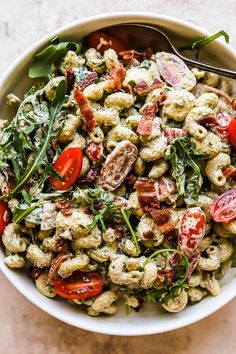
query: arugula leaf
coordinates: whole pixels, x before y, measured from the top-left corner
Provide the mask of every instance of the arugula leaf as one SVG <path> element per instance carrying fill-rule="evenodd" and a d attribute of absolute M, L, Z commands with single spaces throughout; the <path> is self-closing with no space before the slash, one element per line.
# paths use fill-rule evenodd
<path fill-rule="evenodd" d="M 35 151 L 35 158 L 31 164 L 26 170 L 22 176 L 18 176 L 17 183 L 11 193 L 12 194 L 0 196 L 0 199 L 6 199 L 10 198 L 19 192 L 22 188 L 25 183 L 31 178 L 38 168 L 40 166 L 44 164 L 48 147 L 50 143 L 51 138 L 54 133 L 53 128 L 57 114 L 61 109 L 66 99 L 65 95 L 66 93 L 66 83 L 63 79 L 59 84 L 56 91 L 56 95 L 50 106 L 50 113 L 48 127 L 47 131 L 46 131 L 44 139 L 43 138 L 40 147 L 39 145 L 38 151 Z"/>
<path fill-rule="evenodd" d="M 188 258 L 181 252 L 175 249 L 159 249 L 154 252 L 148 257 L 144 263 L 144 266 L 153 258 L 159 254 L 168 253 L 178 253 L 180 256 L 180 263 L 178 273 L 174 274 L 176 278 L 177 276 L 177 280 L 170 286 L 164 283 L 159 287 L 148 290 L 146 294 L 149 301 L 157 301 L 161 303 L 165 302 L 169 299 L 178 296 L 183 290 L 188 288 L 187 284 L 184 284 L 188 274 L 189 264 Z"/>
<path fill-rule="evenodd" d="M 39 202 L 34 204 L 32 204 L 29 208 L 29 205 L 27 204 L 23 204 L 15 207 L 13 214 L 13 221 L 14 223 L 18 223 L 22 220 L 26 218 L 28 215 L 32 213 L 32 211 L 39 207 L 42 203 L 43 202 Z"/>
<path fill-rule="evenodd" d="M 170 155 L 165 156 L 167 160 L 170 160 L 172 167 L 173 172 L 172 173 L 173 177 L 175 178 L 179 194 L 185 197 L 186 204 L 192 204 L 198 200 L 198 194 L 200 189 L 201 183 L 201 171 L 200 166 L 198 160 L 201 159 L 208 158 L 208 155 L 197 152 L 195 143 L 189 138 L 185 137 L 181 137 L 172 141 L 170 148 Z"/>
<path fill-rule="evenodd" d="M 31 78 L 35 78 L 47 76 L 49 74 L 51 67 L 53 63 L 59 64 L 61 60 L 64 56 L 68 50 L 72 50 L 79 54 L 82 48 L 82 43 L 69 42 L 65 41 L 66 42 L 60 42 L 59 37 L 55 37 L 57 38 L 52 39 L 49 46 L 44 49 L 35 55 L 29 69 L 29 75 Z"/>
<path fill-rule="evenodd" d="M 123 217 L 123 219 L 124 219 L 129 230 L 132 237 L 133 241 L 138 253 L 140 253 L 140 248 L 138 242 L 137 237 L 131 225 L 130 220 L 129 222 L 130 216 L 131 215 L 129 212 L 129 214 L 125 212 L 123 208 L 121 208 L 121 213 Z"/>
<path fill-rule="evenodd" d="M 217 33 L 210 36 L 204 36 L 199 39 L 191 44 L 183 46 L 178 48 L 179 51 L 189 50 L 193 50 L 191 51 L 198 49 L 198 50 L 204 46 L 204 45 L 208 44 L 218 38 L 222 36 L 223 36 L 227 44 L 228 42 L 229 44 L 229 35 L 223 30 L 222 30 L 218 32 Z"/>
<path fill-rule="evenodd" d="M 137 237 L 133 229 L 129 220 L 131 215 L 131 214 L 126 212 L 122 207 L 114 205 L 113 202 L 115 199 L 115 195 L 100 188 L 94 189 L 87 188 L 89 189 L 79 189 L 74 192 L 72 197 L 74 202 L 80 204 L 85 205 L 89 205 L 90 208 L 94 215 L 93 222 L 87 227 L 92 228 L 99 222 L 101 225 L 103 233 L 107 230 L 104 221 L 105 216 L 110 216 L 123 218 L 131 235 L 136 248 L 139 254 L 140 250 L 138 242 Z M 98 209 L 96 208 L 96 204 L 101 204 L 102 202 L 102 206 Z"/>

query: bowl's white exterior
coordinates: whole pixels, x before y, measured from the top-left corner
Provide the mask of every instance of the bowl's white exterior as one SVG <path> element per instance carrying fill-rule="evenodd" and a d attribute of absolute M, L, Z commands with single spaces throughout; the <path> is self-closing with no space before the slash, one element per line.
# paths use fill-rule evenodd
<path fill-rule="evenodd" d="M 46 312 L 60 320 L 77 327 L 92 331 L 106 334 L 130 336 L 133 335 L 144 335 L 164 332 L 179 328 L 195 322 L 209 315 L 217 310 L 236 296 L 236 270 L 231 270 L 227 276 L 223 281 L 223 289 L 221 293 L 218 297 L 208 297 L 194 306 L 190 306 L 180 313 L 174 315 L 166 313 L 160 310 L 158 306 L 154 304 L 148 304 L 138 313 L 132 312 L 127 316 L 124 307 L 121 307 L 115 316 L 95 318 L 89 316 L 77 307 L 70 306 L 65 302 L 58 300 L 51 300 L 43 296 L 38 292 L 30 279 L 19 271 L 14 271 L 8 268 L 4 263 L 4 254 L 2 249 L 0 249 L 0 268 L 5 275 L 20 292 L 33 303 Z M 63 38 L 74 39 L 81 38 L 90 32 L 106 26 L 130 22 L 140 22 L 159 26 L 178 37 L 194 38 L 200 35 L 209 35 L 209 33 L 202 29 L 181 20 L 161 15 L 154 15 L 146 13 L 111 13 L 113 14 L 101 15 L 77 21 L 69 25 L 62 27 L 40 40 L 34 45 L 26 51 L 14 62 L 0 80 L 0 116 L 4 117 L 9 114 L 4 105 L 5 95 L 9 92 L 15 92 L 22 96 L 30 82 L 27 76 L 27 72 L 28 66 L 35 52 L 52 38 L 57 35 Z M 230 68 L 236 70 L 236 51 L 221 41 L 219 40 L 208 46 L 207 50 L 215 63 L 221 63 Z"/>

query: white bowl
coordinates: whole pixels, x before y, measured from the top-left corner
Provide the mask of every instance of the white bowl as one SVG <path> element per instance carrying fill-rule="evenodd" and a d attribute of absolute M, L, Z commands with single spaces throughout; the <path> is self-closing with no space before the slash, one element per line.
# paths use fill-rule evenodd
<path fill-rule="evenodd" d="M 164 312 L 155 304 L 145 304 L 144 308 L 138 313 L 132 312 L 127 316 L 124 306 L 120 308 L 116 315 L 109 317 L 94 318 L 81 311 L 78 307 L 74 307 L 63 301 L 49 299 L 41 295 L 36 289 L 32 281 L 22 272 L 9 269 L 4 263 L 4 253 L 2 249 L 0 251 L 0 268 L 5 275 L 16 288 L 27 298 L 37 306 L 49 314 L 60 320 L 77 327 L 92 331 L 106 334 L 131 336 L 152 334 L 164 332 L 180 328 L 195 322 L 211 314 L 233 299 L 236 294 L 236 269 L 231 269 L 223 280 L 223 288 L 220 295 L 216 297 L 208 297 L 199 303 L 193 306 L 189 306 L 181 312 L 177 314 L 169 314 Z M 54 36 L 59 35 L 63 38 L 74 39 L 82 38 L 90 32 L 97 30 L 102 27 L 129 22 L 140 22 L 159 26 L 173 35 L 173 37 L 184 37 L 190 39 L 195 38 L 200 35 L 210 35 L 207 31 L 184 21 L 166 16 L 143 13 L 114 13 L 83 19 L 63 27 L 48 35 L 39 41 L 20 56 L 11 66 L 0 80 L 0 116 L 3 117 L 10 114 L 4 106 L 5 95 L 10 92 L 14 92 L 22 96 L 25 91 L 30 85 L 30 80 L 27 76 L 27 72 L 29 64 L 34 54 Z M 212 63 L 216 63 L 223 64 L 229 68 L 236 70 L 236 51 L 229 46 L 218 40 L 207 47 L 206 55 L 210 54 Z"/>

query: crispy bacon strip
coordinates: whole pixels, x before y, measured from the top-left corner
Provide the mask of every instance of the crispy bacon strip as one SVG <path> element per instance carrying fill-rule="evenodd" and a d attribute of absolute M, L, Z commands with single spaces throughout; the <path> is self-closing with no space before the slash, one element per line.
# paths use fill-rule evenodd
<path fill-rule="evenodd" d="M 140 135 L 145 137 L 150 136 L 151 132 L 152 134 L 153 120 L 154 120 L 157 107 L 151 103 L 148 103 L 144 109 L 143 115 L 140 121 L 138 126 L 137 131 Z"/>
<path fill-rule="evenodd" d="M 84 96 L 83 92 L 78 88 L 80 87 L 76 87 L 74 90 L 74 98 L 78 105 L 80 109 L 81 113 L 85 120 L 86 131 L 89 132 L 91 132 L 97 125 L 93 112 L 92 108 L 90 107 L 88 99 Z"/>
<path fill-rule="evenodd" d="M 135 183 L 134 187 L 136 190 L 138 195 L 138 199 L 140 204 L 144 211 L 146 211 L 148 207 L 154 206 L 155 207 L 159 207 L 159 205 L 155 188 L 154 181 L 147 179 L 138 179 Z"/>
<path fill-rule="evenodd" d="M 160 177 L 155 183 L 155 187 L 157 195 L 157 198 L 159 202 L 166 200 L 169 196 L 177 191 L 176 183 L 173 177 Z"/>
<path fill-rule="evenodd" d="M 187 136 L 187 131 L 184 130 L 184 129 L 169 127 L 164 127 L 163 131 L 164 135 L 167 139 L 167 143 L 169 144 L 173 141 L 172 140 L 176 138 L 183 137 Z"/>
<path fill-rule="evenodd" d="M 121 89 L 121 85 L 126 75 L 126 71 L 122 63 L 114 63 L 111 68 L 110 73 L 110 79 L 112 82 L 114 86 L 114 89 L 119 90 Z"/>
<path fill-rule="evenodd" d="M 177 191 L 176 183 L 174 179 L 169 177 L 162 177 L 156 180 L 144 179 L 138 179 L 135 183 L 134 187 L 136 190 L 138 195 L 138 199 L 141 205 L 142 209 L 147 213 L 150 209 L 154 216 L 154 211 L 149 208 L 159 209 L 159 202 L 166 200 L 169 196 Z"/>
<path fill-rule="evenodd" d="M 83 176 L 78 180 L 81 182 L 93 182 L 98 179 L 100 175 L 100 171 L 99 168 L 92 166 L 94 167 L 91 167 L 89 171 Z"/>
<path fill-rule="evenodd" d="M 84 79 L 80 85 L 80 90 L 82 91 L 88 86 L 94 82 L 97 78 L 98 76 L 97 72 L 93 72 L 91 73 Z"/>
<path fill-rule="evenodd" d="M 155 223 L 159 231 L 164 234 L 167 233 L 167 234 L 171 232 L 174 228 L 175 229 L 174 225 L 170 222 L 170 214 L 168 210 L 166 209 L 157 209 L 152 207 L 148 207 L 147 210 L 147 211 L 150 215 Z"/>
<path fill-rule="evenodd" d="M 148 85 L 145 81 L 142 81 L 137 84 L 134 89 L 136 93 L 140 96 L 147 96 L 147 95 L 150 91 L 155 89 L 160 88 L 162 87 L 164 83 L 159 79 L 155 79 L 152 85 Z"/>
<path fill-rule="evenodd" d="M 143 52 L 139 52 L 132 49 L 130 50 L 125 50 L 118 53 L 119 57 L 124 61 L 126 65 L 137 66 L 143 61 L 150 58 L 152 54 L 152 52 L 151 48 L 148 48 L 147 50 Z"/>
<path fill-rule="evenodd" d="M 66 78 L 67 88 L 69 92 L 72 88 L 74 84 L 75 80 L 75 75 L 73 69 L 67 69 L 66 72 Z"/>
<path fill-rule="evenodd" d="M 174 278 L 175 275 L 178 270 L 180 263 L 180 256 L 177 252 L 170 255 L 167 260 L 165 268 L 158 271 L 157 277 L 160 282 L 162 283 L 167 280 L 168 284 L 168 285 L 172 285 Z"/>

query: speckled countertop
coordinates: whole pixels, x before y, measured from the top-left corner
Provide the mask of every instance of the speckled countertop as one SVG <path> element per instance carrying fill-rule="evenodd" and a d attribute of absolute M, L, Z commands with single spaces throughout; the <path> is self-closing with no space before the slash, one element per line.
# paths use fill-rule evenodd
<path fill-rule="evenodd" d="M 164 334 L 132 338 L 101 335 L 87 332 L 72 327 L 52 318 L 37 308 L 24 298 L 0 273 L 0 354 L 73 354 L 77 353 L 90 354 L 112 354 L 135 353 L 149 354 L 153 353 L 164 354 L 197 354 L 201 353 L 214 354 L 232 354 L 236 352 L 236 338 L 235 334 L 236 322 L 236 299 L 215 314 L 200 322 L 185 328 Z M 11 62 L 37 39 L 58 27 L 80 18 L 110 11 L 148 11 L 152 13 L 156 12 L 178 17 L 199 25 L 214 33 L 223 28 L 228 32 L 231 38 L 231 44 L 236 48 L 236 28 L 235 24 L 236 0 L 200 0 L 196 1 L 184 0 L 121 0 L 117 1 L 101 0 L 0 0 L 0 73 L 1 75 Z"/>

